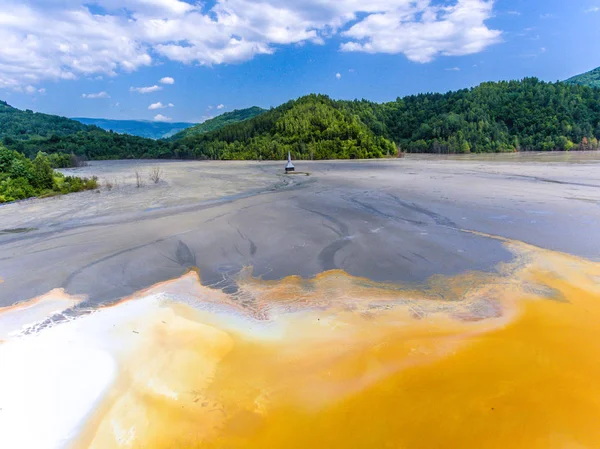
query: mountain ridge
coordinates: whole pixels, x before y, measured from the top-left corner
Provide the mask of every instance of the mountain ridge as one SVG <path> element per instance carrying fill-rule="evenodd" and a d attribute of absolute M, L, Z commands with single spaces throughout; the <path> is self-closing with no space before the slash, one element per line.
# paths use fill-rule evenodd
<path fill-rule="evenodd" d="M 108 131 L 112 131 L 121 134 L 127 134 L 156 140 L 161 139 L 168 138 L 185 129 L 194 126 L 196 123 L 180 122 L 160 122 L 148 120 L 126 120 L 80 117 L 73 117 L 72 119 L 87 125 L 93 125 Z"/>
<path fill-rule="evenodd" d="M 597 88 L 600 88 L 600 66 L 587 72 L 577 75 L 565 80 L 566 83 L 573 84 Z"/>
<path fill-rule="evenodd" d="M 188 128 L 177 133 L 169 138 L 170 141 L 175 141 L 182 138 L 205 133 L 221 128 L 225 126 L 247 120 L 266 112 L 266 110 L 257 106 L 253 106 L 251 107 L 242 109 L 238 109 L 224 113 Z"/>

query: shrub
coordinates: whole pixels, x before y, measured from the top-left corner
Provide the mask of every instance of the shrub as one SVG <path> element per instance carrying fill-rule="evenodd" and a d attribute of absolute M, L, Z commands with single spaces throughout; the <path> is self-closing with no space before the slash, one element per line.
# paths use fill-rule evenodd
<path fill-rule="evenodd" d="M 32 161 L 16 151 L 7 149 L 0 144 L 0 203 L 24 199 L 35 196 L 50 196 L 57 193 L 69 193 L 84 190 L 90 190 L 98 188 L 98 181 L 97 177 L 87 178 L 81 178 L 70 176 L 65 176 L 59 172 L 55 172 L 52 167 L 52 163 L 63 163 L 72 157 L 65 154 L 51 158 L 44 153 L 38 152 L 36 158 Z"/>
<path fill-rule="evenodd" d="M 8 178 L 0 184 L 0 195 L 4 198 L 3 202 L 21 200 L 36 195 L 36 191 L 31 185 L 26 178 L 21 177 L 19 178 Z"/>

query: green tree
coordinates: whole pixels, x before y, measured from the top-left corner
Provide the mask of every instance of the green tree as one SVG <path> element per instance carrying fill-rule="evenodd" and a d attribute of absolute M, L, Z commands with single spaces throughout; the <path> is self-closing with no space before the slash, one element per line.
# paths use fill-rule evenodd
<path fill-rule="evenodd" d="M 47 156 L 43 152 L 39 152 L 33 162 L 33 168 L 34 178 L 32 183 L 35 188 L 40 189 L 52 189 L 54 184 L 53 170 Z"/>

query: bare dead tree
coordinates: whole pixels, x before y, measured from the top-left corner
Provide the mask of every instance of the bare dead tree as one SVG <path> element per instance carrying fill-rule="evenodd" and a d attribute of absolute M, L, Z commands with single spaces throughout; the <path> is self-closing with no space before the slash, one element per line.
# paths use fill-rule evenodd
<path fill-rule="evenodd" d="M 155 183 L 155 184 L 159 183 L 162 177 L 162 171 L 160 167 L 154 167 L 150 173 L 149 177 L 151 181 Z"/>
<path fill-rule="evenodd" d="M 138 170 L 135 171 L 136 181 L 136 187 L 139 188 L 143 187 L 145 183 L 141 175 Z"/>

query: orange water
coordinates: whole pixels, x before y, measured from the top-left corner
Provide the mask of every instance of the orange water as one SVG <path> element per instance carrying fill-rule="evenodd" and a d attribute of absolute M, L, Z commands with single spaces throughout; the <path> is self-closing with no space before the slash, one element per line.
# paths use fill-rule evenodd
<path fill-rule="evenodd" d="M 201 286 L 194 273 L 172 283 L 163 284 L 143 294 L 161 292 L 174 299 L 135 321 L 119 338 L 141 340 L 135 350 L 120 359 L 121 373 L 112 391 L 74 443 L 74 447 L 111 448 L 440 448 L 600 448 L 600 264 L 516 243 L 506 243 L 516 256 L 515 262 L 498 267 L 498 274 L 471 273 L 453 278 L 437 278 L 421 288 L 378 284 L 337 272 L 324 273 L 313 280 L 292 278 L 270 283 L 248 277 L 240 280 L 240 291 L 234 298 Z M 199 307 L 199 303 L 224 306 L 220 309 Z"/>

